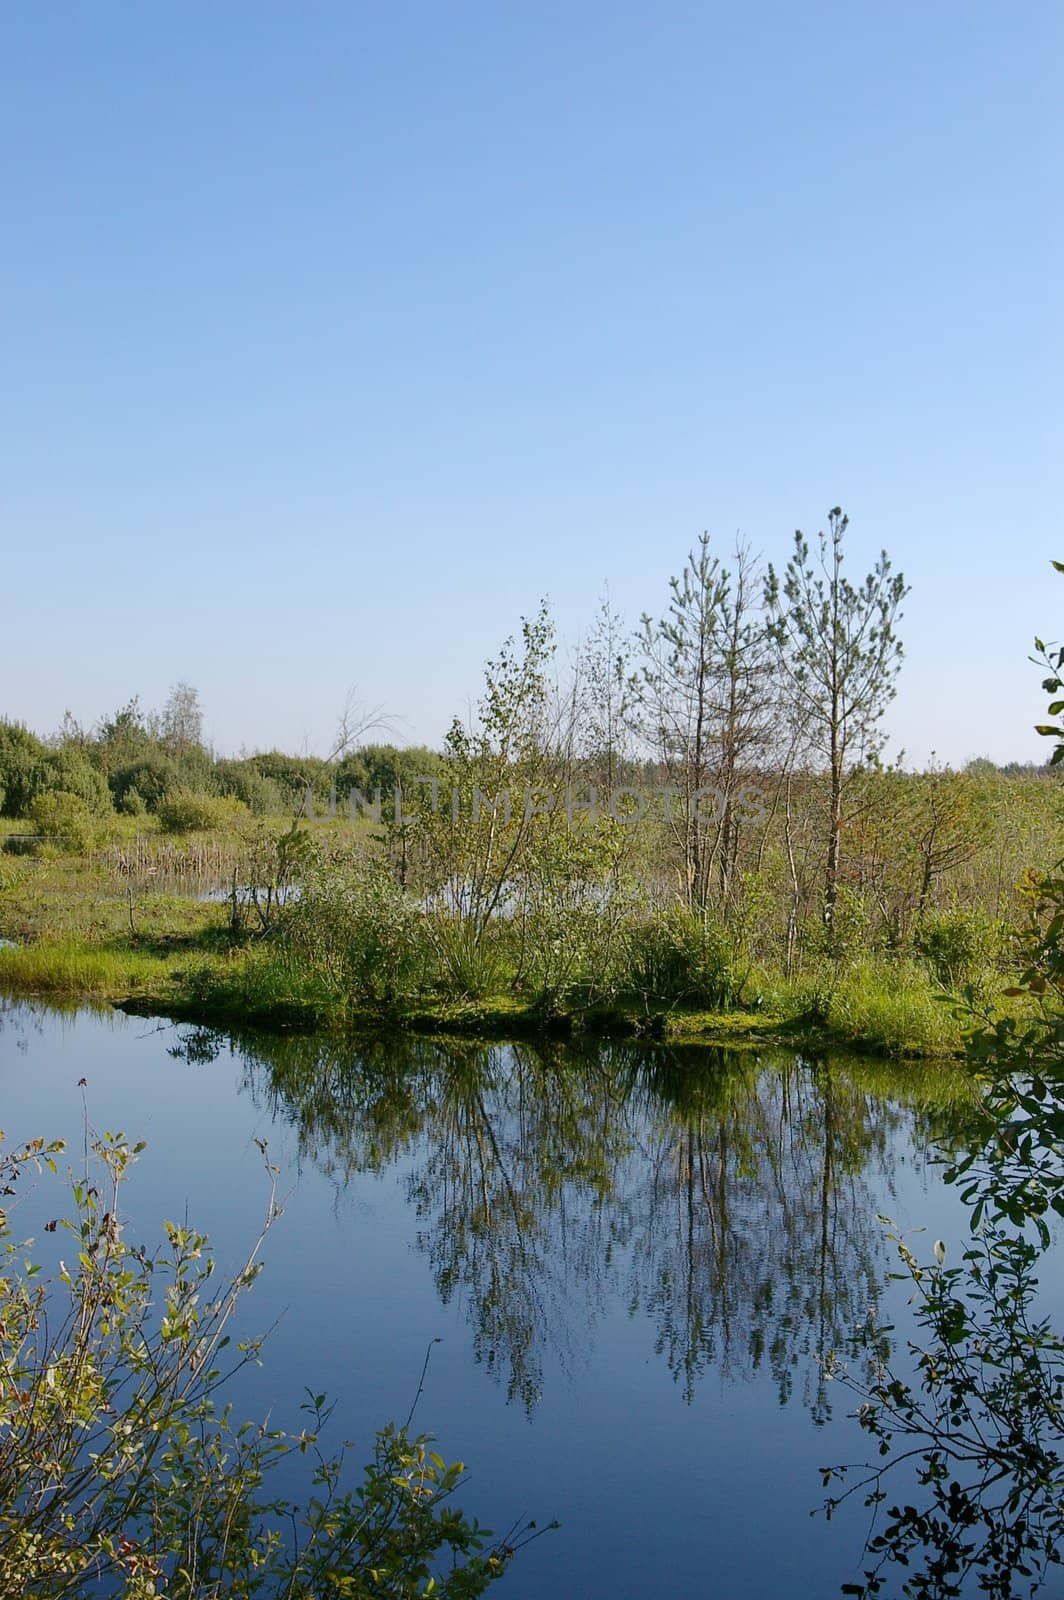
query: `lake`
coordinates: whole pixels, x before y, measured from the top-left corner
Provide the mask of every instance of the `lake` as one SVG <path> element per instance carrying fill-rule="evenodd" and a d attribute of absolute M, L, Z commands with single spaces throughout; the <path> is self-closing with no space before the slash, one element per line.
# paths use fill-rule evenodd
<path fill-rule="evenodd" d="M 776 1600 L 784 1594 L 830 1595 L 857 1575 L 868 1514 L 856 1503 L 829 1525 L 820 1516 L 820 1465 L 866 1459 L 869 1447 L 850 1418 L 851 1396 L 820 1378 L 816 1351 L 847 1348 L 871 1306 L 904 1330 L 906 1310 L 879 1214 L 928 1234 L 960 1246 L 968 1222 L 937 1161 L 952 1124 L 953 1068 L 618 1045 L 483 1046 L 404 1039 L 362 1047 L 338 1040 L 241 1038 L 103 1011 L 56 1012 L 5 1002 L 0 1011 L 0 1121 L 10 1142 L 61 1135 L 79 1152 L 85 1123 L 148 1141 L 126 1195 L 128 1233 L 154 1241 L 164 1218 L 189 1219 L 210 1233 L 222 1267 L 235 1270 L 255 1235 L 268 1197 L 259 1139 L 279 1166 L 285 1215 L 266 1241 L 266 1269 L 241 1308 L 243 1329 L 270 1332 L 262 1366 L 241 1373 L 233 1393 L 240 1413 L 295 1428 L 307 1386 L 336 1399 L 335 1433 L 370 1448 L 375 1427 L 410 1411 L 430 1340 L 434 1345 L 415 1421 L 471 1469 L 460 1503 L 498 1532 L 527 1517 L 563 1523 L 523 1552 L 495 1593 L 512 1599 L 664 1596 Z M 62 1206 L 54 1181 L 45 1177 L 21 1198 L 17 1232 L 38 1235 L 38 1255 L 50 1260 L 41 1225 Z"/>

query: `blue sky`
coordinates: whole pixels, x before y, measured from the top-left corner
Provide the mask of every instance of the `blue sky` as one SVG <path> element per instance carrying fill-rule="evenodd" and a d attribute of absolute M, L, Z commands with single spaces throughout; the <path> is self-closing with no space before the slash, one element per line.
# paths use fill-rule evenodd
<path fill-rule="evenodd" d="M 1025 662 L 1033 634 L 1064 635 L 1064 585 L 1048 564 L 1064 554 L 1062 221 L 1064 9 L 1055 4 L 748 5 L 476 3 L 256 3 L 62 6 L 40 1 L 3 9 L 0 38 L 4 197 L 0 259 L 2 616 L 0 710 L 47 731 L 68 707 L 88 722 L 137 693 L 153 705 L 179 677 L 198 685 L 216 744 L 324 748 L 348 690 L 390 709 L 406 739 L 436 740 L 476 693 L 483 660 L 546 593 L 568 641 L 589 623 L 604 582 L 629 619 L 662 606 L 669 576 L 703 527 L 783 561 L 796 526 L 813 533 L 836 502 L 849 510 L 852 577 L 885 545 L 913 585 L 902 629 L 908 656 L 889 726 L 912 760 L 1040 756 L 1038 673 Z"/>

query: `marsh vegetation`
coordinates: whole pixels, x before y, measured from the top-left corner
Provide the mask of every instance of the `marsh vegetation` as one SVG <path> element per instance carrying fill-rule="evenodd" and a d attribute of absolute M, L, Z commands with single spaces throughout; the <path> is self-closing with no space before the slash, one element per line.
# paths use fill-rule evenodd
<path fill-rule="evenodd" d="M 581 645 L 560 663 L 552 621 L 542 606 L 488 664 L 476 716 L 453 724 L 439 751 L 372 743 L 380 718 L 347 714 L 328 760 L 269 753 L 220 759 L 205 746 L 196 691 L 178 684 L 160 714 L 144 714 L 135 700 L 88 732 L 69 721 L 46 742 L 13 723 L 0 725 L 0 779 L 9 846 L 0 859 L 0 935 L 20 947 L 0 954 L 0 977 L 25 991 L 135 998 L 274 1025 L 337 1026 L 374 1019 L 499 1033 L 556 1027 L 651 1035 L 794 1031 L 896 1052 L 955 1051 L 961 1035 L 944 996 L 969 987 L 979 1000 L 1001 995 L 1030 875 L 1059 853 L 1062 794 L 1053 768 L 998 769 L 986 761 L 916 772 L 886 763 L 882 728 L 902 659 L 898 631 L 906 587 L 884 555 L 860 583 L 845 577 L 846 518 L 837 509 L 814 548 L 800 535 L 780 575 L 742 548 L 722 559 L 705 537 L 690 554 L 655 616 L 631 633 L 605 600 Z"/>
<path fill-rule="evenodd" d="M 673 584 L 667 613 L 628 645 L 607 605 L 564 683 L 554 676 L 554 630 L 543 608 L 488 666 L 477 720 L 452 727 L 441 752 L 339 744 L 322 765 L 270 755 L 226 763 L 204 747 L 195 694 L 181 685 L 159 718 L 130 707 L 89 734 L 68 726 L 48 743 L 9 723 L 0 727 L 0 775 L 10 824 L 0 870 L 0 982 L 13 993 L 110 999 L 188 1019 L 169 1054 L 198 1071 L 222 1059 L 239 1063 L 241 1087 L 338 1193 L 400 1168 L 439 1305 L 461 1305 L 474 1362 L 528 1418 L 542 1407 L 549 1365 L 574 1353 L 573 1296 L 590 1328 L 611 1296 L 653 1327 L 653 1352 L 686 1407 L 696 1406 L 706 1373 L 767 1384 L 783 1408 L 799 1396 L 817 1428 L 833 1422 L 839 1392 L 857 1392 L 856 1422 L 878 1451 L 869 1467 L 822 1466 L 833 1517 L 861 1498 L 875 1515 L 861 1576 L 842 1592 L 946 1597 L 1035 1593 L 1061 1557 L 1063 1348 L 1037 1274 L 1063 1208 L 1064 885 L 1048 867 L 1059 855 L 1061 728 L 1049 768 L 906 771 L 883 764 L 880 728 L 901 656 L 895 629 L 905 588 L 884 557 L 858 587 L 841 577 L 845 518 L 833 512 L 817 566 L 801 536 L 780 580 L 740 550 L 729 568 L 702 542 Z M 39 1281 L 6 1222 L 0 1442 L 0 1570 L 25 1593 L 80 1595 L 102 1580 L 122 1594 L 473 1595 L 497 1579 L 536 1529 L 521 1522 L 495 1543 L 448 1503 L 462 1476 L 404 1428 L 385 1428 L 360 1486 L 319 1442 L 328 1402 L 314 1389 L 307 1428 L 234 1430 L 214 1391 L 259 1352 L 250 1338 L 228 1376 L 215 1360 L 256 1257 L 219 1295 L 201 1236 L 171 1224 L 162 1255 L 124 1243 L 118 1199 L 134 1150 L 110 1134 L 90 1146 L 112 1192 L 106 1206 L 91 1165 L 73 1187 L 76 1264 Z M 923 1254 L 878 1215 L 912 1153 L 940 1164 L 971 1237 Z M 311 1450 L 314 1478 L 298 1516 L 264 1485 Z M 886 1236 L 917 1310 L 891 1322 Z M 59 1150 L 36 1141 L 8 1157 L 8 1187 Z M 891 1065 L 831 1055 L 840 1041 L 913 1060 Z M 1047 655 L 1047 693 L 1060 694 L 1063 653 Z M 347 782 L 357 798 L 347 819 L 333 802 Z"/>

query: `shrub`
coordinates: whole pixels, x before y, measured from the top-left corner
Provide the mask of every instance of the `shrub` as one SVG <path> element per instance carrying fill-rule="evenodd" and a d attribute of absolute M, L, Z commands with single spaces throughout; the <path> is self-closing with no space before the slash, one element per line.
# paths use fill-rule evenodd
<path fill-rule="evenodd" d="M 218 762 L 215 769 L 215 778 L 222 794 L 242 802 L 252 814 L 260 816 L 282 814 L 285 810 L 285 796 L 278 782 L 262 774 L 251 760 L 224 760 Z"/>
<path fill-rule="evenodd" d="M 18 725 L 0 722 L 0 789 L 3 793 L 5 815 L 27 817 L 35 800 L 43 794 L 59 791 L 75 795 L 95 814 L 104 814 L 112 809 L 106 781 L 80 750 L 68 747 L 49 751 L 27 730 Z"/>
<path fill-rule="evenodd" d="M 917 952 L 927 963 L 940 983 L 947 987 L 957 987 L 971 981 L 995 959 L 1000 943 L 1000 933 L 992 920 L 975 912 L 954 910 L 927 917 L 919 924 L 914 937 L 914 945 Z"/>
<path fill-rule="evenodd" d="M 248 764 L 253 766 L 263 777 L 275 783 L 282 797 L 282 810 L 291 812 L 303 806 L 308 782 L 312 785 L 316 806 L 328 805 L 331 784 L 335 775 L 335 769 L 320 758 L 288 756 L 278 751 L 257 753 L 247 758 Z"/>
<path fill-rule="evenodd" d="M 870 908 L 861 895 L 845 885 L 839 885 L 831 922 L 827 924 L 819 914 L 804 930 L 806 947 L 813 960 L 841 961 L 861 950 L 867 950 L 872 942 L 872 917 Z"/>
<path fill-rule="evenodd" d="M 141 1147 L 108 1135 L 93 1143 L 85 1176 L 73 1185 L 73 1216 L 48 1225 L 71 1235 L 53 1283 L 29 1263 L 0 1211 L 0 1562 L 0 1589 L 6 1595 L 83 1600 L 96 1593 L 137 1600 L 163 1594 L 182 1600 L 221 1596 L 307 1600 L 329 1594 L 412 1600 L 431 1592 L 446 1600 L 478 1596 L 503 1572 L 514 1546 L 490 1545 L 490 1535 L 449 1504 L 464 1471 L 430 1452 L 428 1438 L 410 1439 L 404 1429 L 384 1428 L 360 1484 L 347 1485 L 346 1447 L 329 1457 L 319 1440 L 331 1413 L 324 1396 L 311 1396 L 307 1426 L 295 1436 L 248 1424 L 236 1428 L 215 1395 L 228 1378 L 259 1356 L 259 1342 L 244 1341 L 223 1358 L 236 1301 L 257 1277 L 259 1246 L 280 1213 L 271 1189 L 263 1231 L 244 1266 L 230 1283 L 217 1283 L 207 1240 L 187 1226 L 166 1225 L 166 1244 L 153 1252 L 124 1243 L 120 1222 L 127 1173 Z M 27 1170 L 54 1169 L 61 1144 L 38 1140 L 0 1161 L 0 1183 L 9 1195 Z M 310 1481 L 299 1510 L 268 1493 L 269 1472 L 307 1454 Z"/>
<path fill-rule="evenodd" d="M 398 886 L 386 862 L 360 858 L 348 863 L 323 865 L 309 877 L 298 900 L 290 909 L 283 922 L 284 946 L 323 974 L 342 992 L 369 1003 L 388 1003 L 417 990 L 424 980 L 428 950 L 422 910 L 416 901 Z"/>
<path fill-rule="evenodd" d="M 479 923 L 476 918 L 462 915 L 450 907 L 439 906 L 425 914 L 423 929 L 432 950 L 436 982 L 446 997 L 454 999 L 476 999 L 488 994 L 498 987 L 504 971 L 504 949 L 509 929 L 504 922 L 489 919 Z"/>
<path fill-rule="evenodd" d="M 734 1002 L 738 986 L 733 945 L 724 929 L 681 907 L 675 907 L 633 927 L 629 937 L 629 982 L 636 991 L 660 999 L 698 1001 L 715 1008 L 725 1008 Z"/>
<path fill-rule="evenodd" d="M 3 815 L 15 817 L 24 816 L 33 798 L 32 775 L 46 749 L 43 745 L 24 725 L 0 719 L 0 787 L 3 791 Z"/>
<path fill-rule="evenodd" d="M 137 787 L 129 787 L 124 793 L 118 806 L 122 814 L 137 817 L 147 815 L 148 807 L 144 798 Z"/>
<path fill-rule="evenodd" d="M 345 755 L 335 769 L 334 780 L 339 803 L 346 810 L 348 796 L 355 788 L 370 798 L 379 789 L 381 798 L 382 816 L 385 820 L 394 820 L 394 796 L 397 786 L 405 796 L 403 804 L 409 812 L 414 797 L 418 792 L 416 785 L 418 778 L 442 778 L 446 766 L 440 753 L 421 747 L 399 749 L 392 745 L 367 745 Z"/>
<path fill-rule="evenodd" d="M 116 808 L 128 814 L 139 814 L 136 810 L 136 801 L 129 803 L 130 794 L 135 793 L 139 799 L 142 811 L 156 812 L 170 792 L 179 787 L 176 766 L 167 756 L 159 753 L 147 755 L 113 773 L 110 778 L 110 787 Z"/>
<path fill-rule="evenodd" d="M 85 854 L 98 842 L 101 830 L 98 820 L 78 795 L 60 790 L 43 792 L 31 803 L 30 816 L 35 830 L 44 837 L 55 842 L 59 847 L 72 853 Z"/>
<path fill-rule="evenodd" d="M 246 813 L 246 808 L 237 801 L 186 790 L 174 790 L 158 805 L 157 816 L 164 831 L 172 833 L 206 831 L 234 826 Z"/>
<path fill-rule="evenodd" d="M 860 1403 L 853 1413 L 875 1448 L 872 1465 L 825 1502 L 828 1516 L 854 1491 L 878 1512 L 860 1562 L 865 1582 L 844 1585 L 842 1591 L 866 1599 L 888 1593 L 929 1598 L 977 1593 L 992 1600 L 1056 1592 L 1051 1574 L 1059 1570 L 1064 1540 L 1064 1443 L 1060 1422 L 1064 1393 L 1064 1340 L 1043 1312 L 1041 1251 L 1021 1230 L 983 1221 L 963 1250 L 961 1264 L 951 1267 L 943 1240 L 922 1261 L 898 1231 L 887 1232 L 901 1262 L 897 1276 L 908 1281 L 918 1332 L 892 1362 L 888 1334 L 871 1314 L 857 1326 L 857 1358 L 849 1369 L 832 1353 L 822 1356 L 826 1378 L 841 1381 Z M 976 1180 L 965 1190 L 964 1201 L 983 1213 L 987 1189 Z M 824 1468 L 823 1483 L 846 1482 L 854 1467 Z M 905 1476 L 903 1494 L 894 1474 L 899 1466 Z"/>
<path fill-rule="evenodd" d="M 521 987 L 529 989 L 540 1005 L 547 1007 L 559 1003 L 574 991 L 592 989 L 596 983 L 603 990 L 609 989 L 607 950 L 609 929 L 606 916 L 601 908 L 582 901 L 578 893 L 570 897 L 560 894 L 549 902 L 533 898 L 528 909 L 522 910 L 515 930 L 520 932 L 520 963 L 518 974 Z"/>
<path fill-rule="evenodd" d="M 33 797 L 55 791 L 76 795 L 93 815 L 106 815 L 112 812 L 111 796 L 106 781 L 102 775 L 79 750 L 68 748 L 47 753 L 38 764 L 31 777 Z"/>

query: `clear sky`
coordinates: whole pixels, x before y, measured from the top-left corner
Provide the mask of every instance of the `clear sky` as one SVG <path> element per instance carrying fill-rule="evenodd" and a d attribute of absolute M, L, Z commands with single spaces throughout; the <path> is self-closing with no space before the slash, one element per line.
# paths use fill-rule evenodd
<path fill-rule="evenodd" d="M 88 722 L 137 693 L 150 706 L 180 677 L 198 686 L 217 746 L 325 747 L 348 688 L 400 716 L 403 738 L 435 741 L 476 692 L 483 660 L 545 593 L 568 640 L 587 625 L 604 582 L 629 619 L 662 605 L 668 578 L 702 528 L 784 560 L 795 526 L 813 534 L 835 502 L 851 513 L 849 572 L 857 578 L 884 544 L 913 585 L 902 630 L 908 653 L 890 729 L 913 760 L 1038 757 L 1039 674 L 1025 662 L 1033 634 L 1064 635 L 1064 581 L 1048 565 L 1063 554 L 1064 6 L 1054 3 L 638 4 L 504 0 L 371 4 L 334 0 L 63 4 L 35 0 L 0 10 L 0 118 L 4 168 L 0 260 L 0 583 L 0 710 L 47 732 L 69 707 Z"/>

